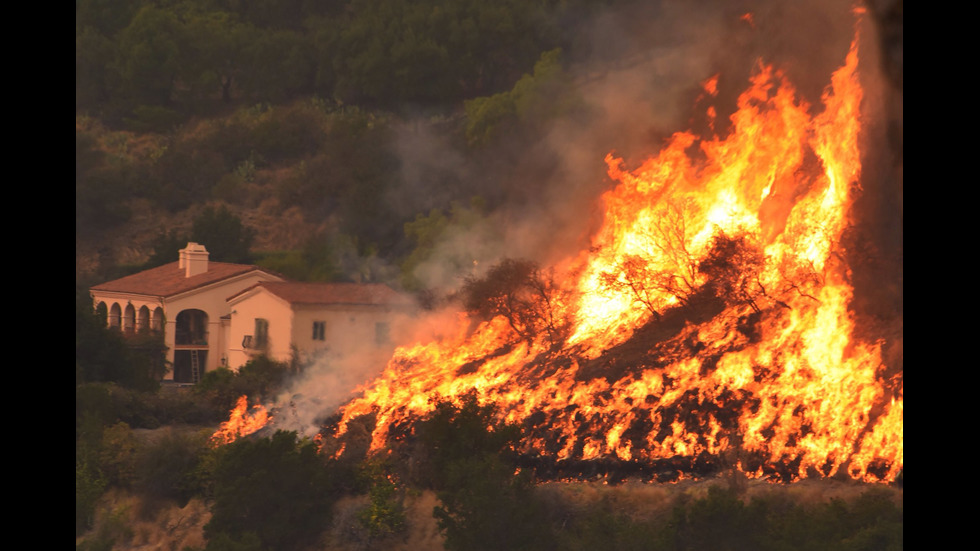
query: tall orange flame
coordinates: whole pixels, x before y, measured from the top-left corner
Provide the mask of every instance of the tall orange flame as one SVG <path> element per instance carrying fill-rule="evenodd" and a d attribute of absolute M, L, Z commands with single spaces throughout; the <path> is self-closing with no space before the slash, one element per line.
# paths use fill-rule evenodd
<path fill-rule="evenodd" d="M 822 98 L 823 111 L 815 116 L 780 71 L 762 65 L 740 97 L 728 136 L 702 139 L 690 132 L 676 133 L 658 155 L 632 170 L 612 155 L 607 157 L 608 175 L 619 184 L 603 196 L 606 217 L 589 250 L 558 268 L 564 298 L 552 307 L 571 324 L 567 339 L 557 348 L 545 338 L 519 338 L 501 316 L 468 331 L 469 320 L 462 314 L 454 337 L 399 349 L 383 374 L 344 408 L 337 434 L 342 437 L 353 418 L 376 413 L 372 449 L 387 445 L 392 428 L 430 412 L 436 400 L 459 400 L 464 393 L 475 392 L 482 403 L 495 403 L 505 421 L 522 423 L 528 429 L 524 450 L 562 459 L 614 458 L 639 462 L 707 454 L 725 459 L 755 477 L 778 470 L 790 478 L 843 473 L 861 480 L 893 480 L 903 468 L 903 385 L 901 377 L 885 382 L 879 342 L 863 342 L 854 336 L 855 320 L 848 308 L 853 292 L 838 243 L 850 220 L 851 194 L 861 178 L 860 132 L 862 91 L 858 78 L 857 40 Z M 630 357 L 620 348 L 628 342 L 650 344 Z M 640 339 L 641 330 L 661 337 Z"/>

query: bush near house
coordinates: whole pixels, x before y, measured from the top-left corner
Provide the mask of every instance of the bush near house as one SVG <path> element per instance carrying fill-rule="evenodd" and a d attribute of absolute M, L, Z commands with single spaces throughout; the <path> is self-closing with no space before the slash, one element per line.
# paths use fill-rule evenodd
<path fill-rule="evenodd" d="M 212 519 L 204 528 L 209 541 L 208 550 L 218 549 L 229 542 L 253 542 L 257 539 L 265 549 L 294 549 L 313 540 L 329 527 L 331 510 L 339 484 L 311 441 L 298 438 L 295 432 L 278 431 L 269 439 L 241 439 L 220 449 L 213 474 L 213 494 Z"/>
<path fill-rule="evenodd" d="M 150 335 L 141 335 L 132 340 L 127 340 L 120 332 L 108 328 L 104 314 L 93 310 L 93 299 L 88 290 L 76 286 L 76 385 L 91 382 L 112 382 L 133 390 L 152 391 L 159 387 L 159 381 L 167 368 L 163 359 L 164 348 L 161 340 Z"/>
<path fill-rule="evenodd" d="M 470 394 L 459 407 L 451 402 L 440 403 L 429 417 L 421 423 L 417 431 L 425 460 L 429 467 L 426 477 L 437 493 L 442 504 L 434 509 L 434 515 L 446 538 L 445 547 L 451 550 L 552 549 L 552 540 L 542 504 L 535 498 L 532 479 L 525 473 L 516 473 L 513 447 L 521 437 L 521 427 L 498 422 L 494 406 L 480 406 L 475 395 Z"/>
<path fill-rule="evenodd" d="M 235 372 L 225 367 L 206 372 L 194 389 L 195 393 L 203 398 L 217 410 L 227 412 L 233 409 L 238 398 L 245 395 L 256 401 L 261 401 L 274 396 L 291 370 L 289 363 L 275 361 L 263 355 L 251 360 Z"/>

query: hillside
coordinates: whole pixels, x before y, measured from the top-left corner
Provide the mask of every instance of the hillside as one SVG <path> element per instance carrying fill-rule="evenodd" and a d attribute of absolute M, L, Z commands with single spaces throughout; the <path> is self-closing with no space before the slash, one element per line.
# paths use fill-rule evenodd
<path fill-rule="evenodd" d="M 536 491 L 542 501 L 548 504 L 549 514 L 569 536 L 577 531 L 582 535 L 584 523 L 615 520 L 603 529 L 593 526 L 593 537 L 606 538 L 606 544 L 617 549 L 629 549 L 649 526 L 665 525 L 672 517 L 672 511 L 681 504 L 707 498 L 710 490 L 727 487 L 729 480 L 682 481 L 668 486 L 630 483 L 614 486 L 588 482 L 558 482 L 539 486 Z M 781 508 L 806 508 L 812 512 L 828 506 L 844 509 L 864 500 L 865 508 L 864 532 L 849 535 L 845 543 L 854 549 L 901 549 L 904 491 L 900 488 L 874 486 L 831 480 L 807 480 L 784 486 L 755 481 L 744 482 L 740 497 L 745 504 L 778 503 Z M 202 549 L 205 543 L 203 528 L 210 518 L 205 501 L 195 498 L 182 508 L 172 504 L 160 504 L 142 513 L 148 506 L 137 496 L 121 492 L 111 492 L 100 502 L 101 512 L 92 531 L 75 542 L 101 537 L 112 540 L 115 551 L 137 551 L 147 549 Z M 406 527 L 403 533 L 378 541 L 365 540 L 356 523 L 356 511 L 367 503 L 367 496 L 352 497 L 337 502 L 331 520 L 325 521 L 320 541 L 305 548 L 309 550 L 355 551 L 369 549 L 383 549 L 393 551 L 442 551 L 445 538 L 440 535 L 432 510 L 439 502 L 432 492 L 426 491 L 405 498 Z M 806 521 L 796 517 L 797 529 L 806 530 Z"/>
<path fill-rule="evenodd" d="M 76 1 L 76 548 L 205 551 L 447 549 L 451 551 L 638 549 L 902 549 L 904 505 L 902 1 L 870 0 L 858 10 L 849 2 L 569 0 L 345 0 L 339 1 Z M 422 308 L 374 379 L 337 384 L 338 361 L 278 363 L 260 355 L 236 371 L 208 368 L 197 385 L 160 384 L 162 333 L 129 340 L 91 308 L 90 286 L 172 260 L 189 240 L 204 244 L 215 262 L 254 263 L 294 281 L 384 282 L 419 299 Z M 238 401 L 274 416 L 265 427 L 218 445 L 212 434 Z"/>

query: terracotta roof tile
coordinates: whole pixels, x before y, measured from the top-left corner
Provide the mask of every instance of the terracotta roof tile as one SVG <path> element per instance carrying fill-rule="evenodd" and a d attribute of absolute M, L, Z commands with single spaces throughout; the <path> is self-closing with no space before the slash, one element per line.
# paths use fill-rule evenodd
<path fill-rule="evenodd" d="M 118 279 L 100 284 L 92 287 L 91 291 L 104 291 L 121 292 L 166 297 L 172 296 L 233 277 L 253 271 L 261 271 L 258 267 L 251 265 L 236 264 L 219 262 L 208 262 L 208 271 L 189 278 L 185 277 L 185 271 L 179 267 L 179 262 L 173 262 Z"/>
<path fill-rule="evenodd" d="M 411 299 L 405 295 L 397 292 L 389 286 L 381 284 L 335 283 L 268 282 L 261 282 L 256 285 L 265 289 L 292 304 L 314 304 L 318 305 L 335 304 L 384 305 L 399 306 L 407 306 L 412 304 Z"/>

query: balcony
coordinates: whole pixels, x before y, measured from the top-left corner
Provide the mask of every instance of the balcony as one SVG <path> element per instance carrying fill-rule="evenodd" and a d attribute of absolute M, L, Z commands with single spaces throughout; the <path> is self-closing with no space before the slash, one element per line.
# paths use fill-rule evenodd
<path fill-rule="evenodd" d="M 183 331 L 178 328 L 175 333 L 175 345 L 180 346 L 186 346 L 197 347 L 195 346 L 207 347 L 209 335 L 207 331 Z"/>
<path fill-rule="evenodd" d="M 189 309 L 180 312 L 177 316 L 175 327 L 175 345 L 179 347 L 188 348 L 206 348 L 208 345 L 208 317 L 206 313 L 200 310 L 194 309 Z"/>

